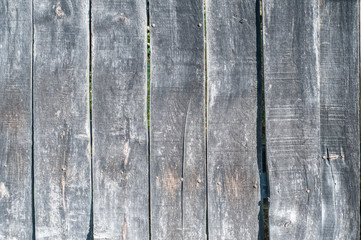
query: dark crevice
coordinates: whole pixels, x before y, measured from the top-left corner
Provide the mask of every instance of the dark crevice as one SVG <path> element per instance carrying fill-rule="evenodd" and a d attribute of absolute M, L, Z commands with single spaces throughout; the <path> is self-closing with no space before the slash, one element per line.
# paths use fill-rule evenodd
<path fill-rule="evenodd" d="M 89 226 L 89 231 L 87 235 L 87 240 L 93 240 L 94 238 L 94 226 L 93 219 L 94 215 L 93 210 L 93 144 L 92 123 L 92 5 L 91 0 L 89 0 L 89 101 L 90 127 L 90 159 L 91 169 L 90 167 L 91 173 L 91 202 Z"/>
<path fill-rule="evenodd" d="M 259 234 L 258 239 L 269 239 L 268 210 L 269 205 L 268 198 L 269 194 L 268 183 L 267 169 L 266 154 L 266 135 L 265 112 L 264 85 L 263 43 L 263 30 L 262 7 L 262 0 L 256 0 L 256 15 L 257 19 L 256 23 L 257 31 L 257 86 L 258 91 L 257 100 L 258 104 L 257 121 L 257 153 L 258 165 L 260 180 L 260 191 L 261 197 L 259 215 Z"/>
<path fill-rule="evenodd" d="M 263 212 L 264 220 L 263 218 L 264 224 L 264 238 L 265 240 L 269 240 L 269 220 L 268 216 L 269 206 L 270 203 L 268 198 L 264 198 L 266 199 L 263 199 Z"/>
<path fill-rule="evenodd" d="M 149 4 L 149 0 L 146 1 L 147 7 L 146 5 L 147 23 L 147 119 L 148 139 L 148 153 L 147 151 L 148 157 L 148 211 L 149 217 L 148 215 L 149 223 L 149 239 L 151 239 L 151 194 L 150 173 L 150 56 L 150 17 Z"/>
<path fill-rule="evenodd" d="M 358 32 L 359 30 L 358 39 L 359 44 L 358 47 L 358 52 L 359 66 L 358 64 L 359 70 L 359 86 L 358 107 L 359 107 L 358 112 L 359 122 L 358 120 L 359 128 L 359 135 L 360 139 L 359 144 L 360 150 L 361 148 L 361 127 L 360 129 L 361 123 L 361 110 L 360 112 L 361 107 L 361 103 L 360 99 L 361 95 L 361 87 L 360 89 L 361 83 L 361 76 L 360 72 L 361 68 L 361 29 L 361 7 L 359 7 L 358 14 Z M 360 183 L 359 185 L 360 189 L 360 193 L 361 191 L 361 167 L 359 170 Z M 361 239 L 361 221 L 359 221 L 360 233 L 360 238 L 358 239 Z M 360 199 L 360 207 L 361 205 L 361 197 Z"/>
<path fill-rule="evenodd" d="M 94 239 L 93 232 L 93 216 L 92 218 L 93 212 L 93 201 L 91 201 L 91 209 L 89 225 L 89 232 L 88 232 L 86 240 L 92 240 Z"/>
<path fill-rule="evenodd" d="M 32 134 L 32 139 L 31 162 L 31 181 L 32 187 L 31 185 L 32 193 L 32 231 L 33 231 L 32 235 L 32 239 L 34 240 L 36 239 L 35 216 L 35 169 L 34 156 L 34 152 L 35 148 L 34 147 L 35 143 L 34 130 L 34 60 L 35 56 L 34 52 L 35 50 L 34 45 L 35 39 L 34 28 L 35 30 L 34 23 L 35 25 L 34 12 L 34 2 L 32 2 L 32 59 L 31 88 L 31 102 L 32 122 L 32 129 L 31 136 Z"/>
<path fill-rule="evenodd" d="M 264 164 L 264 168 L 262 170 L 262 190 L 263 210 L 263 228 L 264 238 L 265 240 L 269 240 L 269 206 L 270 202 L 269 195 L 270 197 L 269 190 L 269 185 L 267 166 L 268 165 Z M 262 143 L 262 157 L 263 163 L 266 163 L 266 145 Z"/>
<path fill-rule="evenodd" d="M 257 112 L 257 158 L 259 174 L 261 186 L 262 186 L 262 177 L 263 171 L 262 167 L 263 163 L 262 158 L 262 53 L 261 26 L 260 5 L 260 1 L 256 0 L 256 7 L 255 12 L 256 10 L 257 40 L 257 87 L 258 91 L 257 98 L 257 107 L 258 105 Z M 264 230 L 263 201 L 260 201 L 259 206 L 260 208 L 258 217 L 259 223 L 258 240 L 264 240 Z M 263 199 L 262 192 L 262 188 L 259 189 L 261 195 L 261 199 Z"/>

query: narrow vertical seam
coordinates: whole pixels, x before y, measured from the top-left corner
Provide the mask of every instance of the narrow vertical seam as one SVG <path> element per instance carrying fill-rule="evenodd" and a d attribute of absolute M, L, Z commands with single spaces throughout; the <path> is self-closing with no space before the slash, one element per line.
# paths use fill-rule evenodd
<path fill-rule="evenodd" d="M 87 236 L 87 240 L 93 240 L 94 238 L 94 221 L 93 194 L 93 140 L 92 119 L 92 86 L 92 2 L 93 1 L 89 0 L 89 67 L 88 71 L 89 77 L 88 81 L 89 101 L 89 112 L 90 142 L 90 181 L 91 193 L 90 210 L 89 231 Z"/>
<path fill-rule="evenodd" d="M 32 141 L 31 158 L 32 159 L 31 166 L 31 175 L 32 181 L 31 179 L 32 187 L 31 185 L 32 191 L 32 225 L 33 237 L 32 235 L 33 240 L 37 239 L 36 238 L 36 230 L 35 225 L 36 221 L 35 216 L 35 166 L 34 159 L 35 161 L 34 154 L 35 146 L 34 127 L 34 59 L 35 46 L 34 42 L 35 42 L 34 26 L 35 22 L 34 15 L 34 0 L 32 2 L 31 9 L 32 27 L 31 31 L 32 37 L 32 55 L 31 76 L 31 106 L 32 120 L 31 125 L 32 123 L 31 130 Z"/>
<path fill-rule="evenodd" d="M 207 52 L 207 9 L 206 0 L 204 0 L 203 3 L 203 15 L 204 37 L 203 35 L 204 41 L 204 94 L 204 101 L 205 107 L 204 114 L 205 122 L 204 120 L 205 128 L 205 185 L 206 201 L 205 205 L 206 209 L 205 208 L 206 222 L 206 236 L 207 240 L 209 239 L 209 225 L 208 192 L 208 83 Z"/>
<path fill-rule="evenodd" d="M 146 89 L 147 87 L 146 96 L 146 108 L 147 112 L 146 116 L 147 124 L 147 138 L 148 142 L 147 147 L 148 171 L 148 208 L 149 230 L 148 228 L 149 234 L 149 239 L 151 239 L 151 194 L 150 173 L 150 120 L 150 68 L 150 60 L 151 56 L 150 45 L 150 5 L 149 0 L 147 0 L 146 3 L 147 26 L 146 31 L 146 39 L 147 37 L 146 44 L 146 65 L 146 77 Z"/>

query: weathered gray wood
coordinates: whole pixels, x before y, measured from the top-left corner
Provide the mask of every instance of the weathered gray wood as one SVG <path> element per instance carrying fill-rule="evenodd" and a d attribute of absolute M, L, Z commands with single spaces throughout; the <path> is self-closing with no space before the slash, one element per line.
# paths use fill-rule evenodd
<path fill-rule="evenodd" d="M 263 14 L 264 50 L 264 71 L 265 87 L 267 155 L 270 189 L 269 227 L 270 231 L 270 239 L 322 239 L 321 176 L 320 166 L 322 162 L 319 151 L 320 115 L 320 83 L 318 54 L 319 48 L 318 29 L 319 23 L 318 8 L 319 0 L 307 0 L 303 1 L 291 0 L 280 3 L 274 0 L 265 0 L 263 4 L 264 8 Z"/>
<path fill-rule="evenodd" d="M 235 0 L 227 1 L 213 0 L 207 2 L 207 58 L 208 80 L 208 125 L 207 138 L 208 188 L 209 232 L 209 239 L 260 239 L 260 231 L 259 218 L 262 213 L 261 209 L 260 176 L 257 151 L 257 120 L 258 104 L 257 96 L 258 92 L 257 69 L 257 17 L 259 10 L 257 1 L 249 0 Z"/>
<path fill-rule="evenodd" d="M 34 102 L 34 160 L 36 239 L 86 239 L 90 230 L 91 208 L 91 180 L 89 104 L 89 1 L 77 0 L 64 0 L 60 1 L 44 0 L 34 0 Z"/>
<path fill-rule="evenodd" d="M 359 135 L 358 118 L 359 80 L 358 29 L 358 16 L 359 2 L 355 0 L 342 1 L 322 0 L 320 4 L 320 105 L 320 114 L 321 125 L 320 132 L 321 138 L 322 170 L 322 239 L 359 239 L 360 227 L 360 174 Z"/>
<path fill-rule="evenodd" d="M 93 48 L 92 61 L 93 125 L 94 193 L 94 239 L 135 239 L 144 240 L 149 238 L 148 183 L 148 153 L 146 101 L 147 71 L 146 59 L 147 37 L 147 27 L 146 2 L 142 0 L 120 0 L 114 1 L 92 0 L 92 26 Z"/>
<path fill-rule="evenodd" d="M 204 49 L 203 0 L 168 1 L 154 0 L 150 2 L 151 62 L 151 93 L 150 150 L 151 220 L 152 239 L 206 239 L 206 165 L 204 97 Z"/>
<path fill-rule="evenodd" d="M 0 2 L 0 239 L 31 239 L 33 234 L 32 219 L 32 179 L 31 175 L 32 163 L 32 106 L 31 102 L 32 58 L 32 1 L 2 0 Z"/>

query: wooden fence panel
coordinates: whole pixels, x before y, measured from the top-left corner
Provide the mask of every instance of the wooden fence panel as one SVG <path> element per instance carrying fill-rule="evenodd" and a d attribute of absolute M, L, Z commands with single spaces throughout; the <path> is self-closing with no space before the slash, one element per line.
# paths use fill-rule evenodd
<path fill-rule="evenodd" d="M 204 97 L 204 49 L 203 0 L 168 1 L 154 0 L 150 2 L 151 64 L 151 93 L 150 148 L 151 220 L 152 239 L 206 239 L 206 165 Z"/>
<path fill-rule="evenodd" d="M 257 144 L 258 87 L 257 59 L 257 32 L 259 9 L 258 1 L 248 0 L 236 0 L 226 1 L 214 0 L 207 2 L 207 58 L 208 80 L 208 137 L 207 141 L 208 185 L 209 235 L 209 239 L 261 239 L 262 217 L 260 186 L 260 167 L 258 163 L 259 158 Z"/>
<path fill-rule="evenodd" d="M 325 0 L 320 2 L 320 55 L 319 59 L 320 65 L 320 117 L 321 125 L 320 129 L 322 164 L 321 172 L 322 184 L 322 239 L 359 239 L 360 227 L 360 178 L 359 131 L 358 122 L 359 84 L 358 25 L 358 14 L 359 4 L 358 0 L 342 1 Z"/>
<path fill-rule="evenodd" d="M 267 147 L 271 199 L 270 212 L 270 239 L 358 239 L 359 230 L 359 169 L 358 84 L 358 1 L 322 1 L 312 0 L 301 2 L 293 0 L 279 6 L 272 0 L 266 0 L 264 4 L 264 46 Z"/>
<path fill-rule="evenodd" d="M 91 169 L 90 146 L 89 98 L 89 1 L 77 0 L 60 1 L 44 0 L 34 0 L 34 124 L 34 163 L 36 239 L 86 239 L 88 234 L 90 235 L 91 205 Z"/>
<path fill-rule="evenodd" d="M 320 205 L 321 199 L 321 161 L 319 153 L 320 112 L 319 103 L 319 85 L 318 40 L 317 36 L 318 26 L 318 0 L 297 1 L 293 0 L 279 4 L 273 0 L 268 0 L 264 3 L 264 30 L 264 72 L 265 86 L 267 157 L 268 164 L 270 191 L 269 225 L 270 231 L 270 239 L 321 239 L 322 213 Z"/>
<path fill-rule="evenodd" d="M 205 58 L 204 0 L 151 0 L 148 17 L 146 0 L 58 0 L 0 0 L 0 239 L 165 239 L 264 239 L 261 191 L 262 158 L 260 137 L 261 57 L 259 0 L 211 0 L 206 3 L 207 57 Z M 269 226 L 271 240 L 306 239 L 359 239 L 360 209 L 359 54 L 359 28 L 360 0 L 291 0 L 285 1 L 263 0 L 263 43 L 268 176 L 270 189 Z M 150 23 L 151 69 L 150 138 L 147 127 L 147 16 Z M 89 81 L 90 61 L 92 66 L 93 110 L 90 116 Z M 205 60 L 207 60 L 208 86 L 205 86 Z M 93 123 L 92 135 L 90 119 Z"/>
<path fill-rule="evenodd" d="M 146 2 L 142 0 L 110 1 L 92 0 L 92 25 L 93 47 L 92 70 L 93 114 L 93 126 L 94 192 L 94 239 L 135 239 L 143 240 L 149 238 L 149 224 L 148 197 L 149 193 L 148 174 L 148 152 L 146 104 L 147 94 L 147 44 L 147 27 Z"/>
<path fill-rule="evenodd" d="M 32 92 L 31 88 L 32 72 L 32 1 L 1 0 L 0 3 L 0 239 L 31 239 L 33 234 L 32 219 L 32 133 L 32 107 L 31 98 Z"/>

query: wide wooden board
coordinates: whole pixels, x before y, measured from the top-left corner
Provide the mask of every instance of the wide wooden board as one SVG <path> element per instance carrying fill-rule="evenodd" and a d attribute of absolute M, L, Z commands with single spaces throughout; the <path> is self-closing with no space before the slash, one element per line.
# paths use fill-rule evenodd
<path fill-rule="evenodd" d="M 1 0 L 0 3 L 0 239 L 31 239 L 33 234 L 32 195 L 32 92 L 32 0 L 23 1 L 15 0 Z"/>
<path fill-rule="evenodd" d="M 34 89 L 34 151 L 35 209 L 36 239 L 87 239 L 91 233 L 91 169 L 90 146 L 89 85 L 89 2 L 81 0 L 64 0 L 60 1 L 44 0 L 34 0 L 34 77 L 33 81 Z"/>
<path fill-rule="evenodd" d="M 267 155 L 270 191 L 269 223 L 270 239 L 322 239 L 321 176 L 321 168 L 322 160 L 319 152 L 320 140 L 320 86 L 319 63 L 319 41 L 318 37 L 319 15 L 318 0 L 297 1 L 293 0 L 281 3 L 273 0 L 263 1 L 264 61 L 264 69 L 266 120 Z"/>
<path fill-rule="evenodd" d="M 148 198 L 149 194 L 148 173 L 148 148 L 146 103 L 147 95 L 146 88 L 147 74 L 146 56 L 147 27 L 146 2 L 139 0 L 118 0 L 114 1 L 92 0 L 92 79 L 93 107 L 92 124 L 93 128 L 94 218 L 94 239 L 119 239 L 144 240 L 149 238 L 149 217 Z"/>
<path fill-rule="evenodd" d="M 359 209 L 360 191 L 359 184 L 360 160 L 358 115 L 359 109 L 359 85 L 358 14 L 359 2 L 355 0 L 351 1 L 308 1 L 301 4 L 295 1 L 281 6 L 276 5 L 272 0 L 264 2 L 265 19 L 264 23 L 265 83 L 266 100 L 268 164 L 270 175 L 271 200 L 270 215 L 270 237 L 276 239 L 359 239 Z"/>
<path fill-rule="evenodd" d="M 168 1 L 152 0 L 150 5 L 151 88 L 150 121 L 150 174 L 151 196 L 151 239 L 206 239 L 206 165 L 204 97 L 204 49 L 203 0 Z"/>
<path fill-rule="evenodd" d="M 358 18 L 359 0 L 340 1 L 324 0 L 320 2 L 320 55 L 319 59 L 320 69 L 320 128 L 322 164 L 322 239 L 359 239 L 360 229 L 360 155 L 359 121 L 359 63 Z"/>
<path fill-rule="evenodd" d="M 259 149 L 260 145 L 259 139 L 259 98 L 259 76 L 257 70 L 260 59 L 257 50 L 257 33 L 259 10 L 259 4 L 252 0 L 233 0 L 229 1 L 213 0 L 206 3 L 207 29 L 208 106 L 207 131 L 208 195 L 208 209 L 209 239 L 262 239 L 262 210 L 260 180 L 261 169 Z"/>

